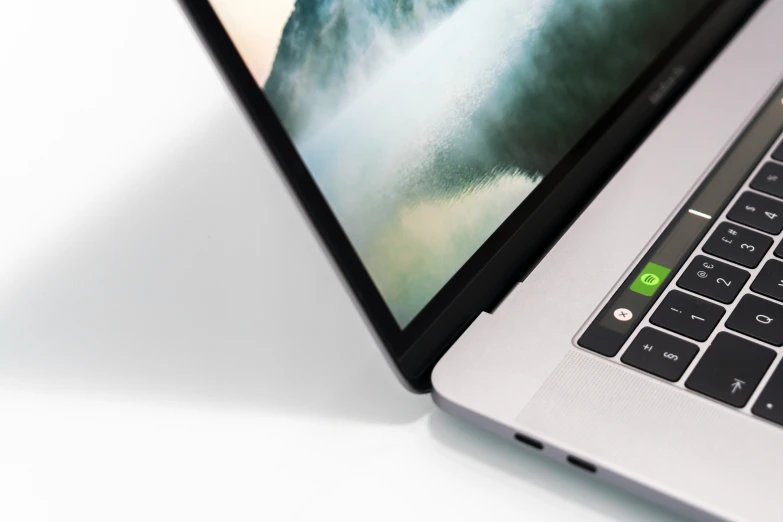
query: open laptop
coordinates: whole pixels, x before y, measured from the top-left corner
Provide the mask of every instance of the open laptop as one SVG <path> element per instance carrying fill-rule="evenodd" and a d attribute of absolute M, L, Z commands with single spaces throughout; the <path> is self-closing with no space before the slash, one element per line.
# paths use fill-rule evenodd
<path fill-rule="evenodd" d="M 264 140 L 400 379 L 412 390 L 432 393 L 438 406 L 535 451 L 699 520 L 782 521 L 783 504 L 776 490 L 783 479 L 783 226 L 783 0 L 182 0 L 185 7 Z"/>

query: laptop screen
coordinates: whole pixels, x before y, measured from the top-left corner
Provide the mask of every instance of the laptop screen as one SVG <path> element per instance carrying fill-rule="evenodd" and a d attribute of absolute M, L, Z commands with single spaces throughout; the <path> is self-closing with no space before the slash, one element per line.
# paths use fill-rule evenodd
<path fill-rule="evenodd" d="M 709 0 L 568 0 L 209 0 L 258 85 L 264 93 L 399 326 L 403 329 L 555 167 Z"/>

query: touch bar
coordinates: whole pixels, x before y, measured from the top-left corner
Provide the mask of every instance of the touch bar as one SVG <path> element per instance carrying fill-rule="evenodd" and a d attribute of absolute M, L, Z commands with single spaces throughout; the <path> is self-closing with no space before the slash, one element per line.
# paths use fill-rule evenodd
<path fill-rule="evenodd" d="M 579 339 L 578 345 L 609 357 L 615 356 L 671 279 L 670 275 L 676 273 L 712 224 L 712 217 L 719 215 L 741 185 L 766 154 L 783 130 L 783 108 L 780 103 L 783 92 L 783 83 L 775 92 L 717 164 L 703 183 L 661 235 L 647 254 Z"/>

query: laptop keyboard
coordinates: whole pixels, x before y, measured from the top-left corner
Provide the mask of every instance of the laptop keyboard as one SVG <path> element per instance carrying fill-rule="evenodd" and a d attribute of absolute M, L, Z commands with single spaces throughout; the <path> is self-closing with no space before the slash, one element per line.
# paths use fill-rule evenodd
<path fill-rule="evenodd" d="M 579 345 L 628 366 L 701 395 L 783 426 L 783 364 L 777 364 L 783 350 L 783 158 L 782 116 L 751 165 L 732 182 L 723 201 L 714 204 L 715 215 L 699 210 L 710 192 L 717 193 L 718 189 L 706 185 L 717 180 L 726 186 L 730 174 L 711 174 L 665 231 L 625 283 L 617 290 L 579 338 Z M 736 146 L 753 147 L 750 142 Z"/>

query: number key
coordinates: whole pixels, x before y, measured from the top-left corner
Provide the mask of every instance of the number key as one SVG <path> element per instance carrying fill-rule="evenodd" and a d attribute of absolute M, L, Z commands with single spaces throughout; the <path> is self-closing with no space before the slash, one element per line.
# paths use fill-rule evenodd
<path fill-rule="evenodd" d="M 726 311 L 722 307 L 679 291 L 670 291 L 650 319 L 650 322 L 665 329 L 679 333 L 687 337 L 700 341 L 706 340 Z"/>
<path fill-rule="evenodd" d="M 749 273 L 744 270 L 702 255 L 696 256 L 677 281 L 677 285 L 700 295 L 711 298 L 724 303 L 731 303 L 736 297 L 749 278 Z"/>
<path fill-rule="evenodd" d="M 783 228 L 783 202 L 778 201 L 752 192 L 745 192 L 740 197 L 728 214 L 728 219 L 771 234 L 779 234 Z"/>
<path fill-rule="evenodd" d="M 767 162 L 762 168 L 752 181 L 750 186 L 754 189 L 777 197 L 783 197 L 783 165 Z"/>
<path fill-rule="evenodd" d="M 771 245 L 773 241 L 769 236 L 723 221 L 716 229 L 705 244 L 703 250 L 708 253 L 750 268 L 756 268 Z"/>

